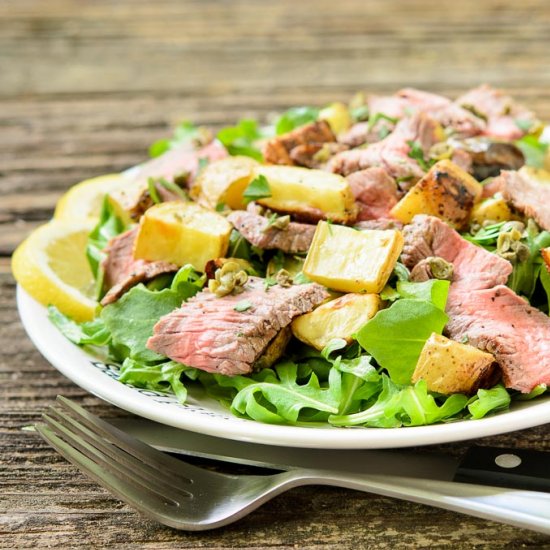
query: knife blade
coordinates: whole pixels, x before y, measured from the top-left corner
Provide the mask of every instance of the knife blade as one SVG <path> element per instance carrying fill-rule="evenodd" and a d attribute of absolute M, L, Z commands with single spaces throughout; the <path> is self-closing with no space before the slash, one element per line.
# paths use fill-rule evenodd
<path fill-rule="evenodd" d="M 295 468 L 316 468 L 343 472 L 385 476 L 406 476 L 410 478 L 443 481 L 455 481 L 466 483 L 550 492 L 550 452 L 530 450 L 472 446 L 461 460 L 457 458 L 439 453 L 422 453 L 398 450 L 343 450 L 280 447 L 219 438 L 168 426 L 144 419 L 123 418 L 109 421 L 127 433 L 162 451 L 279 470 L 287 470 Z"/>

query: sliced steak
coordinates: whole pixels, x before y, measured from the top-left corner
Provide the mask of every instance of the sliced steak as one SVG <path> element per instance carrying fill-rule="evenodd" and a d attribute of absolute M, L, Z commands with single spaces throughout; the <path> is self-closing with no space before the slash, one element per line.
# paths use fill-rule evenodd
<path fill-rule="evenodd" d="M 283 328 L 289 325 L 293 318 L 310 311 L 328 297 L 328 292 L 320 285 L 314 283 L 289 287 L 273 286 L 267 292 L 262 278 L 250 277 L 242 293 L 221 298 L 205 290 L 189 300 L 180 308 L 161 318 L 154 327 L 154 333 L 147 343 L 148 348 L 183 364 L 207 371 L 230 376 L 249 373 L 270 343 Z M 245 301 L 252 306 L 244 311 L 236 311 L 236 305 Z"/>
<path fill-rule="evenodd" d="M 550 383 L 550 317 L 533 307 L 504 285 L 513 267 L 509 262 L 465 240 L 455 231 L 437 218 L 426 216 L 416 216 L 412 224 L 404 229 L 405 244 L 402 258 L 407 267 L 412 268 L 428 256 L 438 256 L 453 264 L 454 272 L 446 308 L 450 318 L 446 330 L 450 337 L 458 341 L 467 340 L 470 344 L 494 354 L 503 372 L 503 379 L 506 387 L 525 392 L 531 391 L 538 383 Z"/>
<path fill-rule="evenodd" d="M 304 253 L 308 251 L 312 241 L 316 226 L 308 224 L 295 222 L 289 222 L 285 228 L 279 229 L 269 225 L 269 221 L 266 217 L 247 211 L 234 211 L 227 218 L 230 223 L 242 234 L 247 241 L 260 248 L 268 250 L 277 249 L 287 253 Z"/>
<path fill-rule="evenodd" d="M 414 112 L 423 112 L 428 114 L 440 123 L 446 128 L 451 128 L 455 136 L 464 138 L 474 136 L 482 133 L 485 127 L 485 123 L 469 111 L 445 97 L 412 88 L 406 88 L 399 91 L 393 96 L 381 97 L 377 96 L 371 97 L 368 104 L 371 116 L 381 113 L 390 117 L 400 119 Z"/>
<path fill-rule="evenodd" d="M 359 122 L 351 126 L 351 128 L 338 136 L 338 141 L 343 144 L 351 148 L 357 147 L 366 143 L 373 143 L 378 141 L 382 138 L 381 133 L 382 132 L 380 123 L 374 126 L 367 122 Z M 383 127 L 392 131 L 395 125 L 385 120 Z"/>
<path fill-rule="evenodd" d="M 273 164 L 294 165 L 303 157 L 305 151 L 302 147 L 296 154 L 295 152 L 293 161 L 293 150 L 298 147 L 306 145 L 313 146 L 319 146 L 319 148 L 309 148 L 308 160 L 321 148 L 324 143 L 336 142 L 336 139 L 328 123 L 323 120 L 319 120 L 305 125 L 285 134 L 281 135 L 266 142 L 263 149 L 263 154 L 266 162 Z"/>
<path fill-rule="evenodd" d="M 417 142 L 426 156 L 431 147 L 442 139 L 441 126 L 431 117 L 422 113 L 418 113 L 412 117 L 401 120 L 391 134 L 384 139 L 363 149 L 355 149 L 336 154 L 329 163 L 328 168 L 332 171 L 340 174 L 346 175 L 375 166 L 384 168 L 388 174 L 394 178 L 405 179 L 403 178 L 420 179 L 424 173 L 417 161 L 409 157 L 411 147 L 409 142 Z"/>
<path fill-rule="evenodd" d="M 368 169 L 355 172 L 347 177 L 350 187 L 359 207 L 359 212 L 356 221 L 375 220 L 382 218 L 391 218 L 390 213 L 391 208 L 398 202 L 398 189 L 394 179 L 387 173 L 385 169 L 378 167 L 373 167 Z"/>
<path fill-rule="evenodd" d="M 443 221 L 433 216 L 419 215 L 414 218 L 413 223 L 406 226 L 403 233 L 404 237 L 404 245 L 401 257 L 404 264 L 411 269 L 422 260 L 428 257 L 438 256 L 453 264 L 454 269 L 453 284 L 457 282 L 466 285 L 472 290 L 491 288 L 496 285 L 505 284 L 512 270 L 510 262 L 475 245 L 465 240 L 453 229 Z"/>
<path fill-rule="evenodd" d="M 507 171 L 503 171 L 499 179 L 500 189 L 505 199 L 511 203 L 515 208 L 526 216 L 532 218 L 543 228 L 550 231 L 550 184 L 541 182 L 530 176 L 528 172 Z"/>
<path fill-rule="evenodd" d="M 359 222 L 352 227 L 358 230 L 402 230 L 403 224 L 399 221 L 394 219 L 386 218 L 379 218 L 377 219 L 367 220 Z"/>
<path fill-rule="evenodd" d="M 185 143 L 170 150 L 158 157 L 150 160 L 141 165 L 133 172 L 128 185 L 128 191 L 122 190 L 117 193 L 117 199 L 123 209 L 127 211 L 132 219 L 138 220 L 144 212 L 154 204 L 148 190 L 148 182 L 150 178 L 157 180 L 163 178 L 169 181 L 178 181 L 179 184 L 190 187 L 198 173 L 201 159 L 211 162 L 225 158 L 227 153 L 224 147 L 217 141 L 213 141 L 207 145 L 197 150 L 193 149 L 191 144 Z M 160 198 L 164 201 L 173 200 L 180 200 L 179 196 L 171 192 L 161 185 L 157 183 L 156 188 Z"/>
<path fill-rule="evenodd" d="M 138 229 L 137 227 L 125 232 L 112 239 L 104 250 L 107 256 L 102 265 L 104 272 L 104 287 L 107 291 L 100 304 L 105 306 L 117 300 L 131 288 L 141 282 L 151 280 L 161 274 L 174 272 L 178 270 L 178 265 L 165 262 L 150 262 L 143 260 L 133 260 L 133 248 Z"/>
<path fill-rule="evenodd" d="M 469 344 L 493 354 L 502 369 L 505 386 L 526 393 L 541 383 L 550 384 L 550 318 L 539 310 L 531 306 L 508 287 L 502 285 L 470 293 L 465 286 L 451 288 L 447 310 L 451 318 L 446 328 L 452 338 L 459 341 L 465 339 Z"/>
<path fill-rule="evenodd" d="M 525 107 L 516 102 L 502 91 L 486 85 L 482 85 L 468 92 L 456 100 L 457 104 L 470 111 L 486 122 L 483 134 L 503 139 L 510 140 L 521 138 L 526 132 L 520 128 L 517 121 L 521 121 L 522 125 L 535 125 L 538 121 L 536 115 Z"/>

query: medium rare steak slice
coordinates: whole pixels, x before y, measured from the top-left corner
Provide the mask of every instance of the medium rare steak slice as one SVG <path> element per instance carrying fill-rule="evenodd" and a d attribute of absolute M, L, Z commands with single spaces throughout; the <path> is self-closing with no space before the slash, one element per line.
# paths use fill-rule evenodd
<path fill-rule="evenodd" d="M 264 280 L 256 277 L 250 277 L 242 293 L 219 298 L 207 290 L 201 292 L 182 305 L 182 307 L 161 318 L 154 327 L 154 333 L 147 343 L 148 348 L 183 364 L 207 371 L 230 376 L 249 373 L 268 345 L 283 328 L 289 325 L 293 318 L 308 312 L 328 298 L 328 292 L 320 285 L 314 283 L 289 287 L 273 286 L 266 291 Z M 239 303 L 249 305 L 247 309 L 236 307 Z"/>
<path fill-rule="evenodd" d="M 295 222 L 289 222 L 287 226 L 283 228 L 279 228 L 269 225 L 270 223 L 266 217 L 247 211 L 234 211 L 227 218 L 230 223 L 242 234 L 247 241 L 260 248 L 268 250 L 277 249 L 290 254 L 303 253 L 308 251 L 312 241 L 316 226 L 308 224 Z"/>
<path fill-rule="evenodd" d="M 391 208 L 398 202 L 398 189 L 395 181 L 383 168 L 377 167 L 373 167 L 368 169 L 356 172 L 347 177 L 348 182 L 359 207 L 359 212 L 356 221 L 375 220 L 381 218 L 391 218 L 390 213 Z"/>
<path fill-rule="evenodd" d="M 501 285 L 489 289 L 479 290 L 472 293 L 464 285 L 452 285 L 449 296 L 447 311 L 450 317 L 447 329 L 452 338 L 459 341 L 466 339 L 469 344 L 493 354 L 502 369 L 505 386 L 526 393 L 530 391 L 538 384 L 550 384 L 550 317 L 539 310 L 531 306 L 508 287 Z"/>
<path fill-rule="evenodd" d="M 486 85 L 482 85 L 468 92 L 456 100 L 457 104 L 471 111 L 486 122 L 486 127 L 483 133 L 489 136 L 510 140 L 521 138 L 525 133 L 516 122 L 520 120 L 523 126 L 539 122 L 535 114 L 522 105 L 516 102 L 502 91 Z"/>
<path fill-rule="evenodd" d="M 484 121 L 448 98 L 413 88 L 406 88 L 399 91 L 393 96 L 373 96 L 368 100 L 369 112 L 374 115 L 381 113 L 390 117 L 399 119 L 409 115 L 413 112 L 423 112 L 431 116 L 445 127 L 452 129 L 455 137 L 465 138 L 481 134 L 485 127 Z"/>
<path fill-rule="evenodd" d="M 454 269 L 453 284 L 459 282 L 463 285 L 467 285 L 470 290 L 491 288 L 497 285 L 505 284 L 512 270 L 512 266 L 510 262 L 475 245 L 465 240 L 453 229 L 439 218 L 423 215 L 416 215 L 412 224 L 407 225 L 403 231 L 404 241 L 404 246 L 401 257 L 405 265 L 411 269 L 422 260 L 428 257 L 438 256 L 453 264 Z"/>
<path fill-rule="evenodd" d="M 100 304 L 104 306 L 115 301 L 132 287 L 141 282 L 150 280 L 161 274 L 174 272 L 178 270 L 178 265 L 165 262 L 150 262 L 143 260 L 133 260 L 133 248 L 138 229 L 137 226 L 115 237 L 110 241 L 105 249 L 107 256 L 102 265 L 104 272 L 104 287 L 107 291 Z"/>
<path fill-rule="evenodd" d="M 504 198 L 512 204 L 515 208 L 526 216 L 532 218 L 543 228 L 550 231 L 550 184 L 541 182 L 530 176 L 529 172 L 503 171 L 498 179 L 499 181 L 499 189 L 503 194 Z"/>
<path fill-rule="evenodd" d="M 512 270 L 509 262 L 467 241 L 438 218 L 426 216 L 416 216 L 412 224 L 404 229 L 405 243 L 402 258 L 406 266 L 411 268 L 428 256 L 438 256 L 453 264 L 454 272 L 446 308 L 450 318 L 446 330 L 450 337 L 458 341 L 467 340 L 470 344 L 494 354 L 503 371 L 503 377 L 506 387 L 529 393 L 539 383 L 550 383 L 550 317 L 533 307 L 507 287 L 503 286 Z"/>
<path fill-rule="evenodd" d="M 409 156 L 411 149 L 410 143 L 416 141 L 426 156 L 432 145 L 442 140 L 442 133 L 441 126 L 432 118 L 422 113 L 418 113 L 412 117 L 401 120 L 391 134 L 384 139 L 361 149 L 355 149 L 336 154 L 328 163 L 328 169 L 339 174 L 346 175 L 375 166 L 384 168 L 391 177 L 401 179 L 410 178 L 414 180 L 420 179 L 424 173 L 417 161 Z"/>

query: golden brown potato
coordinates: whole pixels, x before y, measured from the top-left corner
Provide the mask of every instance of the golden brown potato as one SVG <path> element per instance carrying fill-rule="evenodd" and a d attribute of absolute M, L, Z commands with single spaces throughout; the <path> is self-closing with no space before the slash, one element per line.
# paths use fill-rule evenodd
<path fill-rule="evenodd" d="M 391 209 L 391 215 L 404 223 L 410 223 L 416 214 L 426 214 L 436 216 L 444 220 L 457 229 L 463 228 L 469 220 L 471 211 L 475 203 L 481 198 L 482 186 L 469 174 L 449 160 L 441 160 L 430 169 L 420 181 L 416 183 L 398 203 Z"/>
<path fill-rule="evenodd" d="M 191 190 L 191 197 L 203 205 L 213 209 L 223 204 L 232 209 L 242 209 L 246 206 L 243 201 L 243 192 L 251 181 L 254 169 L 258 164 L 253 158 L 242 156 L 231 156 L 207 165 L 198 177 Z"/>
<path fill-rule="evenodd" d="M 512 212 L 506 201 L 501 197 L 496 196 L 486 199 L 474 206 L 471 213 L 471 221 L 483 225 L 483 223 L 488 221 L 495 222 L 508 221 L 506 220 L 519 219 Z"/>
<path fill-rule="evenodd" d="M 321 219 L 330 220 L 336 223 L 352 223 L 357 215 L 357 209 L 352 191 L 346 179 L 339 175 L 319 170 L 290 166 L 268 165 L 256 167 L 255 176 L 265 176 L 269 185 L 270 197 L 259 198 L 256 202 L 274 211 L 291 214 L 295 219 L 310 222 L 315 222 Z"/>
<path fill-rule="evenodd" d="M 541 252 L 542 257 L 546 265 L 546 267 L 550 272 L 550 247 L 544 249 L 542 249 Z"/>
<path fill-rule="evenodd" d="M 376 294 L 362 294 L 350 293 L 328 302 L 320 306 L 310 313 L 302 315 L 294 320 L 291 325 L 294 336 L 305 343 L 321 351 L 333 338 L 341 338 L 351 343 L 353 335 L 370 319 L 376 314 L 380 307 L 380 297 Z"/>
<path fill-rule="evenodd" d="M 164 261 L 178 265 L 192 264 L 197 271 L 204 271 L 206 263 L 210 260 L 225 256 L 228 248 L 229 238 L 232 228 L 231 224 L 221 215 L 190 202 L 165 202 L 149 208 L 141 218 L 138 233 L 134 247 L 134 258 L 152 261 Z"/>
<path fill-rule="evenodd" d="M 280 330 L 278 334 L 273 338 L 257 361 L 254 363 L 254 369 L 258 370 L 271 367 L 281 356 L 284 352 L 289 341 L 292 335 L 291 328 L 288 326 Z"/>
<path fill-rule="evenodd" d="M 337 135 L 349 129 L 352 124 L 352 120 L 347 106 L 340 102 L 334 102 L 321 110 L 319 114 L 319 119 L 327 121 L 332 131 Z"/>
<path fill-rule="evenodd" d="M 425 380 L 429 390 L 446 395 L 456 393 L 474 394 L 478 388 L 494 384 L 497 369 L 494 357 L 489 353 L 480 350 L 472 346 L 454 341 L 440 335 L 433 333 L 426 342 L 423 348 L 412 377 L 412 382 L 415 383 L 421 379 Z"/>
<path fill-rule="evenodd" d="M 403 237 L 400 231 L 392 230 L 370 230 L 360 231 L 347 227 L 319 222 L 302 271 L 312 280 L 332 289 L 343 292 L 355 292 L 378 293 L 383 289 L 395 265 L 403 246 Z"/>

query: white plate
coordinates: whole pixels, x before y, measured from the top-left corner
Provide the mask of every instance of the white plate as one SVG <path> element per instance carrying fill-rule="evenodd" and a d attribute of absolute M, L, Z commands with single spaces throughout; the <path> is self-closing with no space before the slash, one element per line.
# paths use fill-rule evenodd
<path fill-rule="evenodd" d="M 401 447 L 451 442 L 498 434 L 531 427 L 550 422 L 550 396 L 514 404 L 512 410 L 479 420 L 471 420 L 428 426 L 386 429 L 365 428 L 301 427 L 269 425 L 234 417 L 214 400 L 199 394 L 193 394 L 186 405 L 181 404 L 171 395 L 137 388 L 117 382 L 118 372 L 117 367 L 89 354 L 66 339 L 47 318 L 47 311 L 18 286 L 17 296 L 18 306 L 22 322 L 29 336 L 44 357 L 62 373 L 82 388 L 123 409 L 166 425 L 229 439 L 282 446 L 336 449 L 357 449 Z"/>

